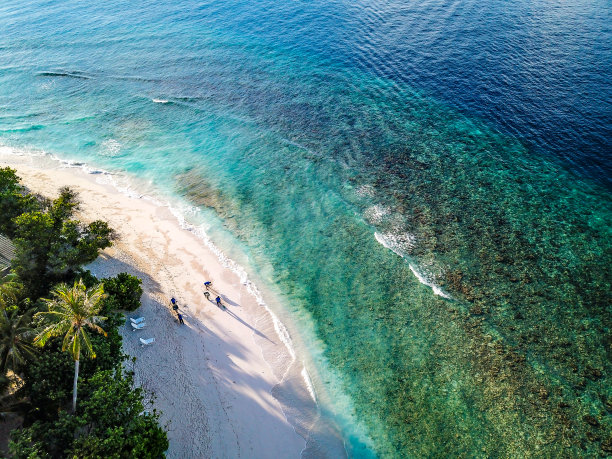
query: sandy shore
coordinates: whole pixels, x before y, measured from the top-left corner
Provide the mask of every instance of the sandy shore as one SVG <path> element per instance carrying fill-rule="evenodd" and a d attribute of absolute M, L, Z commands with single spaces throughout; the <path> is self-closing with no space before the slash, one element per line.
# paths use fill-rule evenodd
<path fill-rule="evenodd" d="M 78 217 L 84 221 L 103 219 L 119 232 L 119 240 L 88 268 L 99 277 L 110 276 L 127 271 L 143 279 L 142 308 L 130 315 L 146 317 L 146 329 L 135 331 L 123 326 L 124 351 L 137 358 L 134 368 L 137 384 L 155 394 L 154 406 L 163 412 L 162 422 L 167 424 L 170 443 L 167 457 L 258 458 L 284 458 L 299 457 L 306 444 L 304 432 L 300 436 L 286 418 L 287 411 L 272 394 L 286 374 L 293 359 L 275 331 L 272 319 L 255 300 L 237 274 L 224 267 L 218 257 L 192 232 L 182 228 L 168 208 L 138 196 L 130 197 L 79 168 L 49 167 L 32 157 L 20 157 L 10 161 L 2 157 L 0 164 L 16 168 L 25 185 L 35 192 L 54 198 L 59 187 L 68 185 L 79 193 L 82 206 Z M 305 400 L 310 397 L 304 385 L 293 383 L 289 387 L 295 400 Z M 170 307 L 170 296 L 176 297 L 186 324 L 179 325 Z M 212 280 L 214 290 L 209 301 L 204 297 L 204 280 Z M 155 338 L 155 344 L 144 347 L 139 344 L 140 338 Z M 213 300 L 218 292 L 227 308 L 218 308 Z M 269 355 L 274 355 L 278 365 L 270 365 Z"/>

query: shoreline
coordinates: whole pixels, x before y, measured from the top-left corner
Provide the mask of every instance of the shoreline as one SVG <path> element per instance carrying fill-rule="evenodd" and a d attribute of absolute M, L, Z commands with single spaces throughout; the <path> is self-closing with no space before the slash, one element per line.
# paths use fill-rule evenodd
<path fill-rule="evenodd" d="M 98 278 L 112 276 L 124 271 L 143 279 L 142 307 L 128 316 L 146 316 L 147 327 L 137 332 L 122 326 L 123 351 L 137 359 L 133 367 L 136 383 L 155 396 L 153 407 L 162 411 L 161 425 L 168 423 L 169 457 L 296 457 L 324 451 L 316 439 L 322 438 L 345 453 L 341 437 L 320 424 L 318 410 L 304 367 L 279 335 L 278 322 L 273 313 L 259 304 L 248 283 L 224 264 L 217 253 L 193 232 L 185 228 L 169 207 L 96 180 L 101 174 L 89 173 L 79 167 L 63 167 L 60 161 L 46 157 L 2 155 L 2 165 L 15 168 L 23 183 L 34 192 L 53 197 L 61 186 L 68 185 L 78 193 L 82 205 L 77 217 L 86 220 L 103 219 L 118 232 L 119 239 L 88 267 Z M 187 326 L 180 326 L 170 306 L 171 296 L 176 297 Z M 214 283 L 210 301 L 205 298 L 203 284 L 206 279 Z M 155 337 L 153 346 L 141 347 L 139 339 Z M 215 292 L 220 295 L 226 308 L 222 309 L 214 305 Z"/>

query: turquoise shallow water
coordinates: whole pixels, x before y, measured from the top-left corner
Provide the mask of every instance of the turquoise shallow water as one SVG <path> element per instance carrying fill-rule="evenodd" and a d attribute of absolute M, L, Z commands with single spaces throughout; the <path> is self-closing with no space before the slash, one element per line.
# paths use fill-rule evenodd
<path fill-rule="evenodd" d="M 518 2 L 510 6 L 502 2 L 407 5 L 391 2 L 188 2 L 115 3 L 99 7 L 82 2 L 31 1 L 0 6 L 0 144 L 44 152 L 149 180 L 161 194 L 185 198 L 211 219 L 209 235 L 282 297 L 289 315 L 308 318 L 316 337 L 310 345 L 321 368 L 321 385 L 350 399 L 348 404 L 333 399 L 320 408 L 340 422 L 351 457 L 603 455 L 611 445 L 610 322 L 611 213 L 610 184 L 610 8 L 605 2 L 560 4 Z"/>

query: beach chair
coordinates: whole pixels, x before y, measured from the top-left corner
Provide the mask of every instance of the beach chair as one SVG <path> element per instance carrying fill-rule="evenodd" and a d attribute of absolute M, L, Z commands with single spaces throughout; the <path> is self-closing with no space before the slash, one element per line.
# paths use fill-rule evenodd
<path fill-rule="evenodd" d="M 143 317 L 140 317 L 136 318 L 130 318 L 131 323 L 134 324 L 139 324 L 145 321 L 145 318 Z"/>
<path fill-rule="evenodd" d="M 155 340 L 155 338 L 150 338 L 146 339 L 140 338 L 139 339 L 142 345 L 143 346 L 152 344 Z"/>
<path fill-rule="evenodd" d="M 142 329 L 143 328 L 147 325 L 146 324 L 145 322 L 141 322 L 137 324 L 132 322 L 131 325 L 133 327 L 133 331 Z"/>

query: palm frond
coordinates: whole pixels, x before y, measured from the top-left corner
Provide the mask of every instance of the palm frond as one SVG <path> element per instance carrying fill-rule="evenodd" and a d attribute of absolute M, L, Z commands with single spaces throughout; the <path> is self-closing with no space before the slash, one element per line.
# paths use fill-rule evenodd
<path fill-rule="evenodd" d="M 70 324 L 65 322 L 58 322 L 48 326 L 39 333 L 34 339 L 34 343 L 40 346 L 44 346 L 50 337 L 58 336 L 66 332 Z"/>
<path fill-rule="evenodd" d="M 78 333 L 78 331 L 75 327 L 71 326 L 70 326 L 66 332 L 62 343 L 62 351 L 73 348 L 72 347 L 74 342 L 77 337 Z M 79 358 L 75 358 L 76 361 Z"/>
<path fill-rule="evenodd" d="M 49 310 L 35 314 L 53 322 L 36 337 L 37 344 L 43 345 L 51 336 L 64 335 L 62 350 L 68 350 L 75 360 L 79 359 L 82 347 L 88 354 L 95 355 L 89 338 L 82 327 L 87 327 L 106 336 L 106 332 L 98 325 L 107 318 L 95 315 L 102 307 L 102 300 L 105 296 L 102 284 L 87 289 L 81 280 L 70 286 L 61 283 L 52 291 L 52 298 L 44 300 Z"/>
<path fill-rule="evenodd" d="M 100 326 L 90 322 L 91 321 L 87 321 L 84 325 L 92 329 L 105 336 L 107 336 L 107 334 L 105 330 L 101 327 Z"/>
<path fill-rule="evenodd" d="M 19 315 L 17 308 L 9 313 L 5 310 L 0 310 L 0 373 L 5 374 L 7 370 L 11 369 L 15 372 L 21 364 L 25 363 L 28 358 L 32 358 L 35 353 L 32 344 L 32 338 L 34 334 L 34 330 L 29 326 L 30 318 L 30 314 Z"/>
<path fill-rule="evenodd" d="M 86 329 L 80 329 L 80 334 L 84 344 L 85 344 L 84 349 L 85 353 L 95 359 L 96 355 L 96 354 L 93 348 L 89 337 L 85 330 Z"/>

